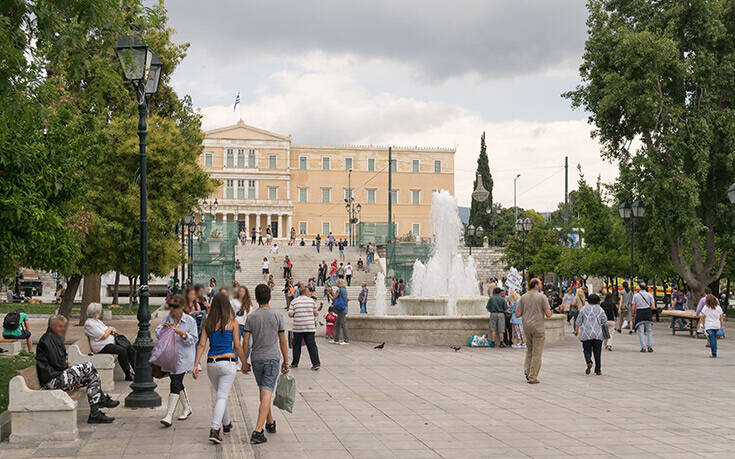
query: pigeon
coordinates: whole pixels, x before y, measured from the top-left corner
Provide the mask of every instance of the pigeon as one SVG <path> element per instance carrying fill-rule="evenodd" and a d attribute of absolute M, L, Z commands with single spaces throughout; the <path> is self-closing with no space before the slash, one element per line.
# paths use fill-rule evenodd
<path fill-rule="evenodd" d="M 374 347 L 374 349 L 383 349 L 385 346 L 385 342 L 382 343 Z"/>
<path fill-rule="evenodd" d="M 450 346 L 450 348 L 454 350 L 456 352 L 460 351 L 461 349 L 461 347 L 459 346 Z"/>

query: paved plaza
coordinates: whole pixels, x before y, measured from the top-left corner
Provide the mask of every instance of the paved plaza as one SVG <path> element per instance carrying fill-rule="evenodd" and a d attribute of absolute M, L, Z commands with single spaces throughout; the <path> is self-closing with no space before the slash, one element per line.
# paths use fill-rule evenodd
<path fill-rule="evenodd" d="M 165 430 L 159 423 L 164 408 L 149 410 L 114 409 L 111 413 L 119 419 L 113 425 L 89 426 L 84 421 L 87 413 L 80 413 L 81 440 L 75 443 L 1 444 L 0 458 L 39 457 L 234 458 L 385 457 L 731 457 L 735 446 L 735 390 L 727 384 L 735 375 L 731 340 L 720 340 L 720 359 L 708 359 L 704 340 L 671 335 L 665 323 L 656 323 L 654 353 L 639 354 L 636 336 L 614 334 L 615 351 L 603 353 L 603 376 L 585 376 L 580 346 L 575 337 L 546 349 L 541 375 L 542 385 L 526 385 L 522 372 L 523 351 L 508 349 L 461 349 L 388 346 L 382 351 L 362 342 L 339 347 L 319 340 L 323 368 L 316 373 L 309 370 L 308 355 L 302 355 L 302 368 L 292 370 L 298 384 L 298 396 L 293 415 L 274 410 L 279 431 L 265 444 L 252 447 L 246 442 L 257 410 L 257 390 L 252 375 L 240 375 L 229 400 L 235 427 L 219 448 L 207 441 L 212 395 L 206 375 L 194 382 L 189 375 L 185 381 L 194 403 L 194 416 Z M 158 390 L 166 399 L 168 386 L 163 380 Z M 126 392 L 126 386 L 118 384 L 118 398 Z"/>

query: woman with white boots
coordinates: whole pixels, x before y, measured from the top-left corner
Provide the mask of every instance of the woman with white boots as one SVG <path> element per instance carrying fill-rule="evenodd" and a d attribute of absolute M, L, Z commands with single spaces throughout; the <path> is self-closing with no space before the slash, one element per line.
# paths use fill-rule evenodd
<path fill-rule="evenodd" d="M 176 335 L 176 346 L 177 360 L 175 368 L 162 368 L 162 371 L 169 372 L 170 384 L 170 391 L 166 414 L 160 422 L 167 427 L 171 426 L 173 422 L 173 416 L 180 401 L 183 409 L 177 419 L 186 420 L 192 413 L 191 406 L 183 382 L 185 374 L 192 371 L 194 367 L 194 360 L 198 335 L 196 320 L 184 312 L 186 301 L 182 295 L 174 295 L 168 299 L 166 303 L 169 313 L 163 321 L 156 329 L 156 336 L 159 337 L 161 332 L 164 328 L 171 327 Z"/>
<path fill-rule="evenodd" d="M 227 401 L 237 373 L 237 355 L 242 362 L 246 361 L 239 334 L 239 327 L 229 300 L 226 294 L 218 293 L 213 300 L 202 328 L 202 335 L 196 352 L 195 363 L 198 364 L 209 341 L 209 350 L 207 356 L 207 374 L 213 387 L 216 391 L 216 398 L 209 435 L 209 440 L 217 444 L 222 443 L 222 432 L 230 432 L 232 426 L 227 407 Z M 198 365 L 194 367 L 193 374 L 195 380 L 199 375 Z M 247 371 L 247 364 L 243 364 L 243 374 Z"/>

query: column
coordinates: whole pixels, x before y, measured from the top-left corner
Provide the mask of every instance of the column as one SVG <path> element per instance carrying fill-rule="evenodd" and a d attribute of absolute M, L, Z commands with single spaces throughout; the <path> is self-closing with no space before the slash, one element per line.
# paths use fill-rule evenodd
<path fill-rule="evenodd" d="M 287 225 L 289 232 L 293 225 L 292 220 L 292 216 L 289 214 L 284 215 L 284 217 L 286 221 L 286 227 Z M 297 235 L 298 233 L 298 228 L 297 230 Z"/>
<path fill-rule="evenodd" d="M 262 231 L 264 232 L 265 230 L 264 218 L 264 214 L 260 214 L 258 215 L 259 219 L 258 228 Z M 263 237 L 265 237 L 265 234 L 263 234 Z"/>

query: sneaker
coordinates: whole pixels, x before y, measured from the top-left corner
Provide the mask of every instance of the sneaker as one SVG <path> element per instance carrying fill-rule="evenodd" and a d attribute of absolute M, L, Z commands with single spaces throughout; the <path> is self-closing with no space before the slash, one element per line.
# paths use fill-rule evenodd
<path fill-rule="evenodd" d="M 219 430 L 211 429 L 210 428 L 209 439 L 210 441 L 216 444 L 221 444 L 223 440 Z"/>
<path fill-rule="evenodd" d="M 331 339 L 328 341 L 330 344 L 337 344 L 337 342 L 335 340 Z"/>
<path fill-rule="evenodd" d="M 527 346 L 524 344 L 519 347 L 522 349 L 527 349 Z"/>
<path fill-rule="evenodd" d="M 600 376 L 602 374 L 601 371 L 595 371 L 595 375 Z"/>
<path fill-rule="evenodd" d="M 640 352 L 643 353 L 647 352 L 646 351 L 646 350 L 645 348 L 641 348 Z"/>
<path fill-rule="evenodd" d="M 273 423 L 265 423 L 265 429 L 268 433 L 273 434 L 277 433 L 276 432 L 276 422 L 274 419 Z"/>
<path fill-rule="evenodd" d="M 341 341 L 337 344 L 344 345 L 348 344 L 348 343 L 344 341 Z"/>
<path fill-rule="evenodd" d="M 99 405 L 100 407 L 105 408 L 114 408 L 118 406 L 119 406 L 120 402 L 116 400 L 111 399 L 108 395 L 104 395 L 102 399 L 100 400 Z"/>
<path fill-rule="evenodd" d="M 535 379 L 529 379 L 528 382 L 530 384 L 539 384 L 540 382 L 539 380 Z"/>
<path fill-rule="evenodd" d="M 501 348 L 505 348 L 508 346 L 504 345 L 506 344 L 501 342 L 498 347 Z"/>
<path fill-rule="evenodd" d="M 649 353 L 654 352 L 653 348 L 651 347 L 650 346 L 647 350 Z"/>
<path fill-rule="evenodd" d="M 222 427 L 222 431 L 225 433 L 229 433 L 232 429 L 234 424 L 230 423 L 226 425 L 223 425 Z"/>
<path fill-rule="evenodd" d="M 90 413 L 88 417 L 88 424 L 103 424 L 112 423 L 115 418 L 107 416 L 104 412 L 99 411 L 95 414 Z"/>
<path fill-rule="evenodd" d="M 592 366 L 592 362 L 588 362 L 586 366 L 585 374 L 588 375 L 590 374 Z"/>
<path fill-rule="evenodd" d="M 251 435 L 250 442 L 252 444 L 259 444 L 267 442 L 267 439 L 262 430 L 260 432 L 256 431 L 253 431 Z"/>
<path fill-rule="evenodd" d="M 312 366 L 311 370 L 312 369 L 314 371 L 318 371 L 320 368 L 320 364 L 319 364 Z"/>
<path fill-rule="evenodd" d="M 617 333 L 622 333 L 621 329 L 616 329 Z"/>
<path fill-rule="evenodd" d="M 512 343 L 511 348 L 515 349 L 519 349 L 520 347 L 520 345 L 514 344 L 513 345 Z"/>

